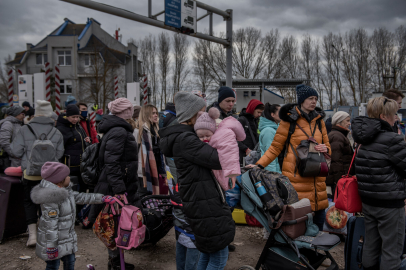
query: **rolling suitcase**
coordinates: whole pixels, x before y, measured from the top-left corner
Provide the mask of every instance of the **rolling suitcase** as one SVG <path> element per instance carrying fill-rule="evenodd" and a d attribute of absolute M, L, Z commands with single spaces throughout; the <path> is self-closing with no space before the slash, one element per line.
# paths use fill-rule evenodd
<path fill-rule="evenodd" d="M 25 218 L 23 185 L 18 177 L 7 176 L 3 174 L 0 174 L 0 244 L 5 238 L 9 237 L 24 233 L 27 231 L 27 227 Z"/>
<path fill-rule="evenodd" d="M 345 244 L 344 252 L 345 256 L 345 270 L 363 270 L 362 261 L 362 253 L 365 235 L 364 217 L 351 216 L 347 223 L 347 236 Z"/>

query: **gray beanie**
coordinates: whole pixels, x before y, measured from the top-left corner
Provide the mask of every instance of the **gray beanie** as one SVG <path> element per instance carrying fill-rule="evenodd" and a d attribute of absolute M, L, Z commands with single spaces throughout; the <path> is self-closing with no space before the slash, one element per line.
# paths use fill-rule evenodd
<path fill-rule="evenodd" d="M 340 123 L 346 119 L 347 117 L 351 117 L 350 116 L 347 112 L 342 111 L 338 111 L 340 112 L 337 112 L 333 115 L 332 120 L 332 125 L 336 125 Z"/>
<path fill-rule="evenodd" d="M 175 98 L 175 102 L 177 117 L 178 122 L 180 123 L 188 121 L 190 119 L 199 112 L 202 108 L 206 106 L 206 103 L 204 99 L 193 94 L 188 92 L 182 91 L 176 94 Z"/>
<path fill-rule="evenodd" d="M 10 107 L 7 111 L 7 115 L 13 116 L 15 117 L 19 115 L 20 114 L 25 111 L 24 108 L 17 105 Z"/>
<path fill-rule="evenodd" d="M 38 100 L 36 101 L 35 112 L 35 116 L 41 116 L 48 117 L 52 117 L 53 110 L 50 102 L 43 100 Z"/>

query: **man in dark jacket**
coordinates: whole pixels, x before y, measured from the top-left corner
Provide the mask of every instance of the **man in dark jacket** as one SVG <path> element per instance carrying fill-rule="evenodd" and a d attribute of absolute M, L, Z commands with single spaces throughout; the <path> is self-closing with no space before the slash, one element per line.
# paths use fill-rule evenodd
<path fill-rule="evenodd" d="M 225 200 L 225 196 L 221 188 L 218 183 L 213 177 L 211 170 L 221 168 L 218 156 L 217 150 L 205 143 L 199 140 L 193 129 L 199 110 L 204 109 L 205 105 L 204 100 L 190 93 L 184 92 L 179 92 L 175 97 L 175 101 L 177 112 L 177 120 L 182 124 L 172 125 L 159 131 L 159 134 L 161 138 L 160 147 L 166 157 L 173 158 L 177 169 L 178 181 L 181 184 L 179 189 L 186 220 L 190 226 L 195 237 L 195 241 L 197 249 L 204 253 L 200 256 L 214 256 L 227 258 L 228 251 L 228 245 L 233 241 L 235 233 L 235 225 L 231 215 L 230 209 Z M 227 259 L 223 262 L 221 258 L 221 264 L 225 264 Z"/>
<path fill-rule="evenodd" d="M 97 132 L 95 127 L 96 126 L 92 124 L 89 117 L 88 108 L 87 104 L 80 102 L 82 103 L 78 103 L 77 106 L 79 108 L 80 114 L 80 124 L 86 133 L 87 137 L 90 137 L 91 141 L 92 144 L 97 143 L 99 142 L 97 136 Z"/>
<path fill-rule="evenodd" d="M 239 116 L 239 121 L 242 125 L 246 134 L 246 138 L 243 142 L 238 142 L 240 157 L 240 164 L 243 165 L 243 158 L 251 152 L 255 147 L 259 141 L 258 126 L 259 118 L 262 114 L 265 108 L 263 103 L 256 99 L 252 99 L 249 103 L 247 107 L 243 109 Z"/>
<path fill-rule="evenodd" d="M 109 103 L 108 106 L 113 115 L 105 115 L 98 126 L 99 132 L 104 134 L 101 140 L 99 156 L 99 163 L 102 170 L 97 184 L 95 188 L 95 193 L 100 193 L 106 195 L 122 195 L 126 193 L 129 204 L 136 205 L 140 208 L 138 197 L 136 195 L 137 190 L 138 150 L 137 144 L 133 135 L 133 127 L 124 119 L 130 119 L 133 114 L 133 107 L 130 101 L 124 98 L 119 98 Z M 108 249 L 109 257 L 109 264 L 113 267 L 110 269 L 121 269 L 118 249 L 112 251 Z M 90 223 L 95 221 L 103 206 L 93 204 L 89 216 Z M 134 265 L 126 264 L 125 270 L 130 270 L 134 269 Z"/>
<path fill-rule="evenodd" d="M 406 143 L 401 136 L 393 132 L 392 128 L 396 120 L 395 115 L 398 109 L 396 102 L 385 97 L 379 97 L 369 101 L 367 107 L 368 117 L 357 117 L 352 122 L 353 137 L 356 143 L 362 144 L 355 159 L 355 167 L 358 183 L 358 190 L 362 203 L 362 210 L 365 217 L 365 235 L 362 259 L 364 270 L 375 269 L 396 270 L 400 268 L 405 232 L 405 212 L 404 208 L 406 196 L 405 182 L 406 174 Z"/>
<path fill-rule="evenodd" d="M 218 117 L 222 120 L 227 117 L 233 115 L 232 110 L 236 101 L 235 93 L 234 92 L 231 88 L 226 86 L 223 86 L 219 88 L 218 93 L 219 93 L 218 97 L 218 101 L 214 103 L 210 106 L 207 108 L 207 112 L 211 107 L 213 107 L 217 108 L 220 112 L 220 117 Z"/>
<path fill-rule="evenodd" d="M 159 122 L 159 128 L 163 128 L 166 127 L 172 122 L 176 119 L 176 111 L 175 106 L 173 103 L 169 102 L 166 105 L 165 110 L 161 116 Z"/>

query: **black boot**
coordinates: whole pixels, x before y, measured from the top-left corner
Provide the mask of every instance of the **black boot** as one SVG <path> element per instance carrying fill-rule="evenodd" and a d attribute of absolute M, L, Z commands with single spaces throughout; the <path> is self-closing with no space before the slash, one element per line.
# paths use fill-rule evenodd
<path fill-rule="evenodd" d="M 113 258 L 109 258 L 108 266 L 108 270 L 121 270 L 120 258 L 119 257 L 115 257 Z M 125 270 L 134 270 L 135 268 L 136 267 L 132 264 L 125 263 Z"/>
<path fill-rule="evenodd" d="M 234 245 L 229 244 L 228 247 L 229 252 L 234 252 L 236 248 Z"/>

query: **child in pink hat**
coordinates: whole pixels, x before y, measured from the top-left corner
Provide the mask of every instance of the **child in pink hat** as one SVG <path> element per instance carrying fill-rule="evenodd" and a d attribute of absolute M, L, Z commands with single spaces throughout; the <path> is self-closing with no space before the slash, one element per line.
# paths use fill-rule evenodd
<path fill-rule="evenodd" d="M 42 215 L 40 219 L 37 235 L 36 255 L 47 263 L 47 269 L 58 269 L 60 264 L 61 259 L 64 264 L 64 269 L 74 269 L 75 258 L 75 254 L 78 250 L 77 245 L 77 237 L 75 231 L 76 204 L 100 204 L 111 199 L 110 197 L 105 197 L 101 194 L 85 193 L 80 193 L 72 190 L 72 186 L 69 175 L 70 170 L 66 165 L 56 162 L 47 162 L 42 166 L 41 173 L 42 178 L 41 183 L 34 187 L 31 192 L 31 198 L 34 203 L 41 205 L 41 209 Z"/>
<path fill-rule="evenodd" d="M 217 108 L 212 107 L 208 112 L 199 112 L 198 117 L 194 126 L 194 130 L 201 141 L 209 143 L 210 146 L 217 149 L 222 170 L 213 170 L 214 175 L 224 191 L 226 191 L 235 186 L 236 176 L 241 174 L 239 159 L 239 150 L 237 141 L 243 141 L 246 136 L 242 126 L 238 120 L 231 116 L 226 118 L 218 124 L 218 129 L 217 126 L 216 120 L 221 115 Z M 232 181 L 232 186 L 229 185 L 229 177 Z"/>

